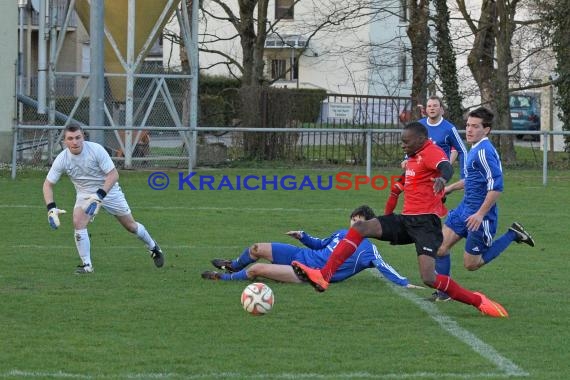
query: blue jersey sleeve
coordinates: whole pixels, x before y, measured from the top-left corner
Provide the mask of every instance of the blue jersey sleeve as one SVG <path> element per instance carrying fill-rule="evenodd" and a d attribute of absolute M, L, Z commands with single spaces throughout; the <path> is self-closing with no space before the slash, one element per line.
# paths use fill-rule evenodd
<path fill-rule="evenodd" d="M 467 154 L 467 150 L 455 126 L 453 126 L 449 135 L 451 144 L 456 150 L 458 152 L 458 156 L 460 172 L 460 179 L 464 179 L 466 175 L 467 170 L 466 161 Z"/>
<path fill-rule="evenodd" d="M 323 239 L 317 238 L 310 235 L 303 231 L 302 234 L 301 239 L 298 240 L 307 247 L 314 250 L 319 250 L 324 248 L 331 243 L 334 238 L 338 236 L 338 232 L 333 233 L 332 235 L 327 238 Z"/>
<path fill-rule="evenodd" d="M 395 269 L 385 262 L 376 249 L 375 256 L 377 257 L 372 262 L 376 268 L 382 275 L 385 278 L 389 280 L 395 284 L 403 287 L 408 286 L 409 282 L 407 278 L 400 275 Z"/>
<path fill-rule="evenodd" d="M 478 155 L 480 167 L 483 174 L 487 182 L 487 191 L 494 191 L 503 192 L 503 181 L 502 168 L 499 156 L 495 149 L 492 146 L 485 149 L 480 150 Z"/>

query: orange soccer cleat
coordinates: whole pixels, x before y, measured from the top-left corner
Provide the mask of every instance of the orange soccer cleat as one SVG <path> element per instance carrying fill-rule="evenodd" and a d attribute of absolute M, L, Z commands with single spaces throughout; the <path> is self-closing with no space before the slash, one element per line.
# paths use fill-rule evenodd
<path fill-rule="evenodd" d="M 328 288 L 329 282 L 324 279 L 320 270 L 311 268 L 297 261 L 293 261 L 291 264 L 295 273 L 299 279 L 305 282 L 309 282 L 318 292 L 324 292 Z"/>
<path fill-rule="evenodd" d="M 478 292 L 474 292 L 474 294 L 480 295 L 482 303 L 477 307 L 483 314 L 493 317 L 498 318 L 508 318 L 508 313 L 504 307 L 497 302 L 490 299 L 483 294 Z"/>

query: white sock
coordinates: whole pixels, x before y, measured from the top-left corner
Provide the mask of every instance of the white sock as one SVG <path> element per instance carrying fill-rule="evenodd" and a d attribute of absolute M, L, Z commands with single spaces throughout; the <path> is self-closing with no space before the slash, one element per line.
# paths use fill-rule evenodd
<path fill-rule="evenodd" d="M 151 250 L 155 245 L 156 244 L 146 229 L 142 224 L 137 222 L 137 231 L 135 232 L 138 238 L 143 241 L 148 249 Z"/>
<path fill-rule="evenodd" d="M 74 234 L 76 246 L 80 257 L 84 265 L 91 265 L 90 250 L 90 241 L 87 229 L 83 229 L 79 230 L 75 230 Z"/>

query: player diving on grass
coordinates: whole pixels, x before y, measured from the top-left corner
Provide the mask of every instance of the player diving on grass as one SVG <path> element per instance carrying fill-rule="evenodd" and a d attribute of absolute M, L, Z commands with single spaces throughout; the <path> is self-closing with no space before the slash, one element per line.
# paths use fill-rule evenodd
<path fill-rule="evenodd" d="M 205 279 L 226 281 L 235 280 L 252 280 L 258 277 L 262 277 L 288 283 L 301 283 L 290 265 L 294 260 L 302 262 L 310 266 L 323 266 L 336 246 L 344 237 L 348 230 L 344 229 L 335 232 L 325 239 L 313 237 L 303 231 L 290 231 L 286 234 L 298 240 L 306 247 L 301 247 L 284 243 L 257 243 L 245 249 L 239 257 L 233 260 L 225 259 L 212 259 L 212 263 L 216 268 L 226 271 L 223 273 L 212 271 L 203 272 L 201 276 Z M 339 282 L 347 279 L 368 268 L 375 268 L 387 279 L 400 286 L 410 288 L 422 288 L 409 283 L 408 279 L 402 276 L 393 268 L 384 261 L 375 245 L 365 238 L 357 248 L 356 252 L 341 265 L 335 275 L 331 278 L 331 282 Z M 355 209 L 350 216 L 350 225 L 360 220 L 369 220 L 375 216 L 374 211 L 369 207 L 364 205 Z M 269 261 L 272 263 L 256 263 L 261 258 Z"/>

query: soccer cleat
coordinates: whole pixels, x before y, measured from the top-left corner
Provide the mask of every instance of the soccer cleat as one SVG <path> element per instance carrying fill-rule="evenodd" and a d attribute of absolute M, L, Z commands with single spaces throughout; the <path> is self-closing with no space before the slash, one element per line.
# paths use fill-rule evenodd
<path fill-rule="evenodd" d="M 94 272 L 94 269 L 91 264 L 81 264 L 83 265 L 78 265 L 76 271 L 75 269 L 75 274 L 89 274 Z"/>
<path fill-rule="evenodd" d="M 532 237 L 524 228 L 520 223 L 516 222 L 514 222 L 509 229 L 517 234 L 517 239 L 516 237 L 515 242 L 528 244 L 529 246 L 534 247 L 535 243 Z"/>
<path fill-rule="evenodd" d="M 452 299 L 448 294 L 440 291 L 435 291 L 431 296 L 427 298 L 428 301 L 435 302 L 444 302 L 451 301 Z"/>
<path fill-rule="evenodd" d="M 213 259 L 211 262 L 213 266 L 217 268 L 225 271 L 231 273 L 236 272 L 236 271 L 232 266 L 232 261 L 227 259 Z"/>
<path fill-rule="evenodd" d="M 220 280 L 221 278 L 221 274 L 217 272 L 213 271 L 206 271 L 202 273 L 201 276 L 203 279 L 216 280 Z"/>
<path fill-rule="evenodd" d="M 164 255 L 158 244 L 155 241 L 155 247 L 151 250 L 150 251 L 150 255 L 154 262 L 155 266 L 159 268 L 163 266 L 164 264 Z"/>
<path fill-rule="evenodd" d="M 304 282 L 308 282 L 319 292 L 324 292 L 328 287 L 329 283 L 324 278 L 320 270 L 311 268 L 297 261 L 293 261 L 291 264 L 294 272 L 300 280 Z"/>
<path fill-rule="evenodd" d="M 504 307 L 497 302 L 490 299 L 483 294 L 478 292 L 473 292 L 481 297 L 481 304 L 477 308 L 484 314 L 492 317 L 499 318 L 508 318 L 508 313 Z"/>

